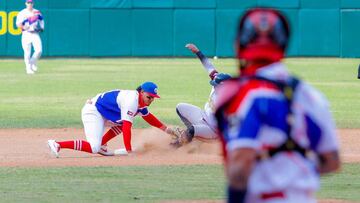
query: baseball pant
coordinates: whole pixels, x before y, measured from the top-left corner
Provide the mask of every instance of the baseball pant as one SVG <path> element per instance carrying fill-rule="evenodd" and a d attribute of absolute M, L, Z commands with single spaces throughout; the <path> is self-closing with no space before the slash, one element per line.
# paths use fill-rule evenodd
<path fill-rule="evenodd" d="M 22 46 L 24 53 L 24 59 L 27 71 L 32 71 L 32 65 L 36 65 L 37 61 L 40 57 L 42 53 L 42 43 L 39 34 L 35 32 L 34 33 L 25 31 L 22 34 Z M 32 56 L 31 55 L 31 51 L 32 45 L 34 48 L 34 52 Z"/>
<path fill-rule="evenodd" d="M 277 195 L 280 193 L 275 193 L 273 194 L 269 193 L 261 195 L 255 195 L 247 194 L 246 201 L 244 202 L 249 203 L 306 203 L 315 203 L 317 202 L 313 193 L 311 193 L 306 191 L 298 190 L 287 189 L 281 195 Z"/>
<path fill-rule="evenodd" d="M 83 108 L 82 111 L 82 120 L 84 128 L 84 132 L 86 137 L 86 140 L 90 143 L 92 150 L 93 153 L 98 153 L 100 149 L 103 135 L 104 135 L 105 125 L 105 120 L 100 113 L 99 113 L 94 104 L 86 103 Z"/>
<path fill-rule="evenodd" d="M 194 128 L 194 137 L 208 139 L 216 139 L 217 137 L 216 131 L 214 130 L 214 126 L 211 126 L 210 122 L 210 119 L 203 110 L 196 106 L 189 104 L 185 103 L 181 103 L 177 105 L 176 109 L 178 114 L 186 126 L 189 127 L 191 124 Z"/>

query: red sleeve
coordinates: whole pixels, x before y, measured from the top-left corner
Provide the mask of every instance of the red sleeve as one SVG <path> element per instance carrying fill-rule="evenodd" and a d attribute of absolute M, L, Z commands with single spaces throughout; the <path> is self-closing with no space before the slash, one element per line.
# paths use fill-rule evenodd
<path fill-rule="evenodd" d="M 123 123 L 122 127 L 123 135 L 123 139 L 125 147 L 128 152 L 131 152 L 132 151 L 131 142 L 131 131 L 132 123 L 128 121 L 124 120 Z"/>
<path fill-rule="evenodd" d="M 146 122 L 153 126 L 161 129 L 165 129 L 166 127 L 161 121 L 156 118 L 153 114 L 149 113 L 148 115 L 142 117 Z"/>

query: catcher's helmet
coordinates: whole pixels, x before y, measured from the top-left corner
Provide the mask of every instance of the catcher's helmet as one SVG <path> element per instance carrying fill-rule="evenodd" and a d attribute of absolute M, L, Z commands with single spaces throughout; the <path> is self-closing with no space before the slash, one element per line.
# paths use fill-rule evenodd
<path fill-rule="evenodd" d="M 247 11 L 241 19 L 239 24 L 236 42 L 238 58 L 248 60 L 259 60 L 278 61 L 283 58 L 286 47 L 288 43 L 288 39 L 290 33 L 288 24 L 285 18 L 282 14 L 275 10 L 266 8 L 255 8 Z"/>

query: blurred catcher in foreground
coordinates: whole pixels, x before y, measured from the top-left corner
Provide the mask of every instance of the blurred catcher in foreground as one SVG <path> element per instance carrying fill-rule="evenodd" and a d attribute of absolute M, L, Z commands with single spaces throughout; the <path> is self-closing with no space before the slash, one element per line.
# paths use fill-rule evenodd
<path fill-rule="evenodd" d="M 320 187 L 319 175 L 336 171 L 340 166 L 338 145 L 336 134 L 335 125 L 330 112 L 328 102 L 322 94 L 310 85 L 290 74 L 284 64 L 280 62 L 284 56 L 290 35 L 290 31 L 285 17 L 276 10 L 261 8 L 255 8 L 247 11 L 240 21 L 235 44 L 239 61 L 239 77 L 225 82 L 218 89 L 218 98 L 215 103 L 218 128 L 223 145 L 225 170 L 228 182 L 227 201 L 233 203 L 306 203 L 316 203 L 315 193 Z"/>

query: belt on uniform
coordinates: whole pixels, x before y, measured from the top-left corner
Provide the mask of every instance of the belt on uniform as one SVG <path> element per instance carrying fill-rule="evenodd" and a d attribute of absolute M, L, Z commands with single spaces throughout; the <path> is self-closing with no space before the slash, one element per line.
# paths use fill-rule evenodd
<path fill-rule="evenodd" d="M 260 198 L 264 200 L 268 199 L 279 198 L 284 198 L 285 196 L 283 192 L 279 191 L 275 192 L 265 193 L 260 194 Z"/>

